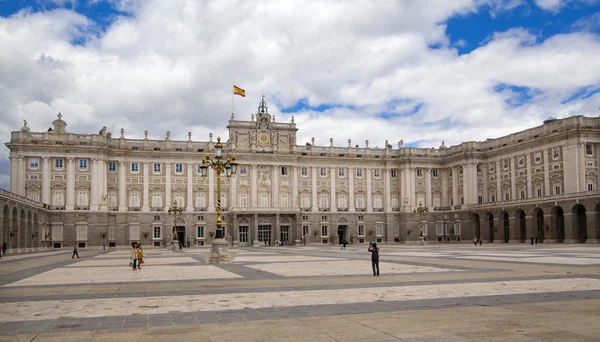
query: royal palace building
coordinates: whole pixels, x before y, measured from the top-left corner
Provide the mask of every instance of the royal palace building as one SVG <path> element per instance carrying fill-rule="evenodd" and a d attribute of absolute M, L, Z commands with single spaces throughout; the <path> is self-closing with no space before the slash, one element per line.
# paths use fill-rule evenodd
<path fill-rule="evenodd" d="M 278 122 L 270 115 L 263 97 L 256 114 L 248 120 L 238 120 L 232 115 L 228 125 L 229 137 L 223 148 L 225 157 L 235 154 L 239 165 L 235 177 L 221 176 L 220 195 L 217 190 L 217 178 L 213 170 L 203 179 L 199 166 L 206 153 L 214 157 L 216 140 L 211 134 L 208 141 L 193 141 L 189 132 L 187 141 L 172 141 L 168 131 L 164 140 L 141 139 L 128 139 L 124 130 L 116 137 L 104 128 L 97 134 L 70 133 L 60 113 L 47 132 L 31 132 L 26 123 L 21 130 L 13 132 L 7 146 L 10 150 L 10 191 L 42 206 L 36 210 L 47 219 L 47 224 L 30 226 L 28 233 L 17 233 L 28 225 L 22 222 L 23 213 L 4 202 L 2 238 L 14 247 L 92 245 L 124 246 L 134 242 L 155 246 L 166 246 L 172 241 L 175 230 L 178 240 L 197 246 L 210 244 L 216 229 L 216 206 L 220 198 L 224 228 L 229 243 L 238 246 L 273 244 L 279 239 L 290 245 L 311 244 L 367 243 L 374 240 L 384 243 L 410 243 L 420 240 L 420 231 L 429 243 L 472 242 L 475 237 L 487 243 L 522 243 L 537 238 L 539 242 L 598 242 L 600 237 L 600 148 L 600 119 L 580 116 L 546 120 L 542 125 L 503 137 L 479 142 L 469 141 L 456 146 L 433 148 L 404 147 L 402 140 L 394 146 L 386 141 L 384 148 L 370 147 L 367 140 L 361 147 L 350 140 L 344 145 L 316 146 L 314 138 L 305 144 L 296 143 L 297 127 L 292 116 L 291 122 Z M 169 207 L 180 207 L 184 210 L 177 217 L 169 214 Z"/>

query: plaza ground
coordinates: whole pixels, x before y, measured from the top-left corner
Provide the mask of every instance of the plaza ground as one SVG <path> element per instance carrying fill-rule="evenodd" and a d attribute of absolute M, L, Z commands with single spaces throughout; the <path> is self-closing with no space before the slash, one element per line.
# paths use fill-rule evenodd
<path fill-rule="evenodd" d="M 238 254 L 232 265 L 205 265 L 206 249 L 185 249 L 175 252 L 161 248 L 146 250 L 146 261 L 141 270 L 135 271 L 128 267 L 129 251 L 125 249 L 108 250 L 94 249 L 80 250 L 81 259 L 72 259 L 69 250 L 50 250 L 32 254 L 10 255 L 0 261 L 0 341 L 292 341 L 511 341 L 600 341 L 600 245 L 524 245 L 490 244 L 479 245 L 381 245 L 381 277 L 373 277 L 367 246 L 348 246 L 346 250 L 333 246 L 240 248 L 231 250 Z"/>

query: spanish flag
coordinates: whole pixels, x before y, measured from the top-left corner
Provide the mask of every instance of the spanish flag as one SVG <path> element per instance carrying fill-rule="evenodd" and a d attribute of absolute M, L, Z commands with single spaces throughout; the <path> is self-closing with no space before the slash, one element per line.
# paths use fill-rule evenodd
<path fill-rule="evenodd" d="M 233 94 L 235 95 L 239 95 L 243 97 L 245 97 L 245 90 L 234 85 L 233 88 L 234 88 L 233 90 Z"/>

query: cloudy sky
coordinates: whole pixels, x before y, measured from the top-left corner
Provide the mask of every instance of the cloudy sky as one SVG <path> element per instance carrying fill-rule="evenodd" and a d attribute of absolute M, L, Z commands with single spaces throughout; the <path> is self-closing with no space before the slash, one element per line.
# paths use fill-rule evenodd
<path fill-rule="evenodd" d="M 4 143 L 27 120 L 32 131 L 45 131 L 61 111 L 71 133 L 97 133 L 103 125 L 116 134 L 123 127 L 128 138 L 141 138 L 146 128 L 151 138 L 164 139 L 167 129 L 174 139 L 187 140 L 187 132 L 191 130 L 193 140 L 207 140 L 209 132 L 225 137 L 232 106 L 232 84 L 246 89 L 246 98 L 234 97 L 234 109 L 237 119 L 249 119 L 264 94 L 276 121 L 289 121 L 293 114 L 298 125 L 298 145 L 315 137 L 317 145 L 328 145 L 331 137 L 337 146 L 346 146 L 348 138 L 355 144 L 382 147 L 386 139 L 395 146 L 400 139 L 411 146 L 438 147 L 443 139 L 448 146 L 465 141 L 498 137 L 541 124 L 549 116 L 561 118 L 573 115 L 599 116 L 600 109 L 600 0 L 365 0 L 345 1 L 323 0 L 250 1 L 118 0 L 0 0 L 0 137 Z M 8 148 L 0 149 L 0 187 L 8 188 Z"/>

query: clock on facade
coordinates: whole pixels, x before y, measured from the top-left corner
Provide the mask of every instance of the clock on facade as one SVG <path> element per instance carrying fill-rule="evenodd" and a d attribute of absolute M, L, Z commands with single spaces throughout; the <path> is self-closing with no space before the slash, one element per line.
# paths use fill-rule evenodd
<path fill-rule="evenodd" d="M 266 133 L 261 133 L 258 138 L 259 143 L 261 144 L 265 144 L 269 143 L 269 135 Z"/>

